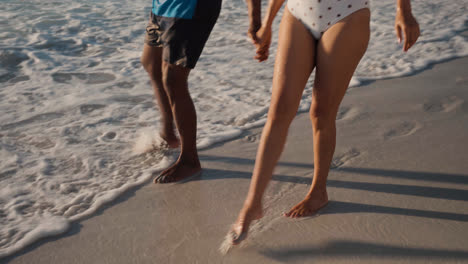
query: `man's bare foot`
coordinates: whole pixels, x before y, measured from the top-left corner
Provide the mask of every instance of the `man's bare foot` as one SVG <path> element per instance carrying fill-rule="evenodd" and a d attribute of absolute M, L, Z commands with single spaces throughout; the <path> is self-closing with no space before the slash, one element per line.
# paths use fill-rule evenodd
<path fill-rule="evenodd" d="M 199 174 L 201 171 L 201 167 L 199 163 L 195 165 L 178 160 L 173 166 L 172 166 L 167 170 L 166 170 L 154 179 L 154 183 L 171 183 L 181 181 L 183 180 Z"/>
<path fill-rule="evenodd" d="M 263 216 L 263 212 L 262 205 L 260 204 L 258 205 L 244 205 L 240 213 L 236 222 L 232 227 L 231 231 L 232 235 L 232 244 L 237 245 L 242 241 L 246 239 L 249 228 L 252 221 L 261 219 Z"/>
<path fill-rule="evenodd" d="M 326 190 L 324 191 L 316 191 L 309 195 L 302 201 L 293 207 L 289 212 L 284 214 L 284 216 L 295 218 L 301 217 L 310 216 L 318 212 L 321 208 L 325 207 L 328 203 L 328 196 Z"/>
<path fill-rule="evenodd" d="M 160 132 L 160 137 L 166 142 L 169 148 L 178 148 L 180 145 L 180 141 L 174 134 L 168 135 L 161 133 Z"/>
<path fill-rule="evenodd" d="M 177 165 L 178 163 L 178 161 L 177 161 L 175 162 L 161 172 L 160 171 L 159 175 L 152 175 L 154 176 L 165 175 L 169 173 L 171 170 L 172 172 Z"/>

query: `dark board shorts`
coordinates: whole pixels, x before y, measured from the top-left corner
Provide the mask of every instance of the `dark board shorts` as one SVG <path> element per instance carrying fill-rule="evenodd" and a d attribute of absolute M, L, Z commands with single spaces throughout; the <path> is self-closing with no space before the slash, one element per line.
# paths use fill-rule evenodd
<path fill-rule="evenodd" d="M 156 15 L 152 11 L 150 15 L 150 20 L 146 29 L 145 44 L 152 46 L 163 48 L 163 60 L 171 64 L 182 66 L 188 68 L 194 68 L 199 58 L 219 15 L 221 7 L 221 0 L 197 0 L 195 11 L 191 19 L 184 18 L 160 16 Z"/>

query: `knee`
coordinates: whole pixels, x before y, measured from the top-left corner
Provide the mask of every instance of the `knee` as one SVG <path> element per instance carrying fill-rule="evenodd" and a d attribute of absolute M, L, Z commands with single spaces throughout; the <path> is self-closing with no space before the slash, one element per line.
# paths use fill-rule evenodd
<path fill-rule="evenodd" d="M 317 130 L 326 129 L 334 126 L 335 124 L 335 119 L 336 113 L 334 114 L 333 106 L 322 103 L 319 103 L 315 101 L 313 101 L 309 112 L 309 116 L 313 126 L 315 130 Z"/>

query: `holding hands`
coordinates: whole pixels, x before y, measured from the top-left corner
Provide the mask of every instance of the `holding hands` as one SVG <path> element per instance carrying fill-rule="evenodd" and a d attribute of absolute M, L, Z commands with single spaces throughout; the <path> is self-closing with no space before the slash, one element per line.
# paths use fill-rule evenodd
<path fill-rule="evenodd" d="M 247 0 L 249 8 L 250 25 L 248 35 L 251 39 L 256 48 L 256 55 L 254 58 L 261 62 L 267 60 L 269 55 L 269 48 L 271 43 L 272 31 L 272 24 L 275 17 L 278 11 L 281 7 L 284 1 L 285 0 L 271 0 L 267 11 L 264 18 L 263 22 L 261 22 L 261 5 L 260 0 Z"/>
<path fill-rule="evenodd" d="M 254 44 L 256 48 L 256 55 L 254 58 L 258 60 L 260 62 L 267 60 L 269 55 L 269 48 L 271 43 L 272 31 L 272 27 L 268 25 L 264 25 L 255 33 L 254 38 L 252 38 Z"/>

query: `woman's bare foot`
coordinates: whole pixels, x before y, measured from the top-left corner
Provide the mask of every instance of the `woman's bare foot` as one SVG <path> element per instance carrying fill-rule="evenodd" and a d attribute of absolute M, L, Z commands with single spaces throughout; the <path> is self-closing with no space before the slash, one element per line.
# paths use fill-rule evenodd
<path fill-rule="evenodd" d="M 200 164 L 201 163 L 193 164 L 189 163 L 179 160 L 170 167 L 170 168 L 166 170 L 154 179 L 154 183 L 169 183 L 181 181 L 183 180 L 199 174 L 202 170 Z"/>
<path fill-rule="evenodd" d="M 293 207 L 289 212 L 284 214 L 284 216 L 294 218 L 310 216 L 318 212 L 321 208 L 325 207 L 328 203 L 328 196 L 326 190 L 322 191 L 313 191 L 311 194 L 307 195 L 305 199 Z"/>
<path fill-rule="evenodd" d="M 232 244 L 237 245 L 242 241 L 246 239 L 249 228 L 252 221 L 260 219 L 263 217 L 263 213 L 262 204 L 256 205 L 244 205 L 240 213 L 236 222 L 232 227 L 231 231 L 232 235 Z"/>

